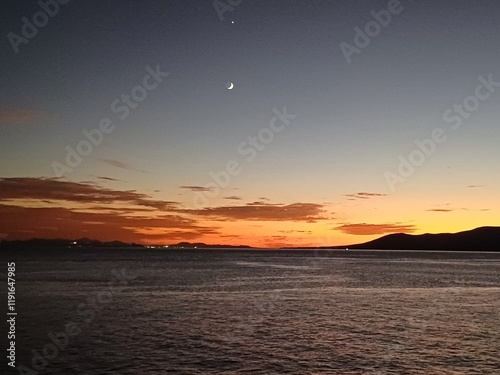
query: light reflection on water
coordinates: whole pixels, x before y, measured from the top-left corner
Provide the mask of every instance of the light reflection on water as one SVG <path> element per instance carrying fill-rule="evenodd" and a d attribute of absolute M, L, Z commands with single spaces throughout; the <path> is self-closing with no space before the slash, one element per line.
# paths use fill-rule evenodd
<path fill-rule="evenodd" d="M 383 252 L 275 252 L 195 251 L 175 252 L 86 250 L 86 254 L 55 253 L 45 258 L 19 255 L 19 310 L 23 319 L 19 326 L 19 362 L 30 364 L 30 349 L 40 349 L 48 342 L 47 333 L 57 331 L 69 321 L 81 319 L 76 312 L 77 305 L 101 290 L 109 280 L 110 270 L 125 268 L 137 277 L 107 305 L 97 312 L 95 320 L 47 367 L 46 373 L 57 374 L 294 374 L 500 374 L 500 254 L 482 254 Z"/>

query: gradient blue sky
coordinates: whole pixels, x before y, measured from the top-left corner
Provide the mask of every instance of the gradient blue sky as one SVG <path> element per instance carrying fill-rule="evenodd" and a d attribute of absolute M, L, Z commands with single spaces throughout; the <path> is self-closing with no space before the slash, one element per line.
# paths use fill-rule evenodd
<path fill-rule="evenodd" d="M 500 212 L 498 158 L 500 92 L 495 92 L 455 131 L 443 119 L 443 112 L 473 94 L 481 76 L 500 82 L 499 1 L 401 1 L 402 13 L 393 16 L 388 26 L 348 63 L 338 45 L 343 42 L 353 44 L 355 26 L 363 27 L 374 18 L 369 12 L 387 9 L 388 1 L 294 1 L 244 0 L 220 20 L 211 1 L 91 1 L 62 4 L 58 12 L 16 55 L 7 37 L 8 32 L 20 34 L 23 15 L 30 19 L 40 8 L 35 1 L 4 1 L 1 6 L 0 150 L 2 154 L 0 194 L 0 207 L 27 221 L 24 228 L 9 227 L 1 231 L 6 238 L 47 237 L 94 237 L 169 243 L 184 239 L 216 243 L 246 243 L 259 246 L 359 243 L 393 231 L 422 232 L 457 231 L 483 225 L 497 225 Z M 35 185 L 54 189 L 52 161 L 64 162 L 66 145 L 73 147 L 83 139 L 82 130 L 96 128 L 103 117 L 112 117 L 116 128 L 74 171 L 56 180 L 61 188 L 83 189 L 73 200 L 33 191 Z M 428 138 L 436 126 L 447 130 L 448 139 L 414 173 L 391 190 L 383 173 L 397 171 L 400 155 L 407 156 L 415 147 L 414 140 Z M 142 82 L 147 67 L 159 65 L 171 74 L 122 122 L 110 109 L 110 103 Z M 270 123 L 274 108 L 283 109 L 296 116 L 251 163 L 237 152 L 238 145 Z M 193 207 L 195 192 L 210 182 L 209 172 L 222 170 L 229 160 L 241 162 L 242 172 L 231 179 L 230 185 L 201 207 Z M 79 231 L 78 218 L 72 227 L 45 229 L 39 222 L 55 218 L 62 207 L 66 212 L 105 214 L 112 209 L 123 222 L 111 223 L 107 218 Z M 131 190 L 151 200 L 177 203 L 175 207 L 142 212 L 137 206 L 121 207 L 117 196 Z M 87 206 L 95 201 L 81 199 L 81 194 L 92 194 L 92 189 L 116 193 L 100 211 Z M 131 217 L 161 219 L 167 214 L 173 220 L 154 226 L 125 223 Z M 226 90 L 227 81 L 234 82 L 234 90 Z M 193 227 L 179 225 L 187 220 Z"/>

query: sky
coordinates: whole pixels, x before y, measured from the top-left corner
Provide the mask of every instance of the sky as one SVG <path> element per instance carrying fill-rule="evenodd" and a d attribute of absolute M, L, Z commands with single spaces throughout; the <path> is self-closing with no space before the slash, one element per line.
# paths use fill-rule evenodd
<path fill-rule="evenodd" d="M 389 1 L 207 0 L 18 1 L 8 0 L 0 4 L 0 239 L 57 238 L 87 238 L 168 245 L 182 241 L 272 247 L 341 245 L 365 242 L 389 233 L 429 233 L 454 232 L 499 224 L 500 210 L 499 187 L 500 41 L 499 2 L 494 0 Z"/>

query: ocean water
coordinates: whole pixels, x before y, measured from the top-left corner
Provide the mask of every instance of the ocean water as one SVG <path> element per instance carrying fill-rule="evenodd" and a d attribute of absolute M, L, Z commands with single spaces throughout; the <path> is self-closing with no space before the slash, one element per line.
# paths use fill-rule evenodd
<path fill-rule="evenodd" d="M 1 275 L 5 281 L 8 261 L 16 262 L 16 364 L 41 374 L 326 374 L 500 374 L 500 253 L 409 252 L 383 251 L 261 251 L 211 250 L 176 251 L 172 250 L 81 249 L 62 251 L 3 252 Z M 18 374 L 17 370 L 5 366 L 5 374 Z M 2 295 L 6 296 L 6 283 L 2 283 Z"/>

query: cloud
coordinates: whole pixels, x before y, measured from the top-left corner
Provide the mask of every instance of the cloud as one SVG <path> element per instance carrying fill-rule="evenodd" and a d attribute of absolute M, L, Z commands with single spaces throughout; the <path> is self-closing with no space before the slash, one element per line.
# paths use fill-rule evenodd
<path fill-rule="evenodd" d="M 454 210 L 452 209 L 429 209 L 426 211 L 435 212 L 451 212 Z"/>
<path fill-rule="evenodd" d="M 279 230 L 278 233 L 283 233 L 287 234 L 298 233 L 312 234 L 312 231 L 308 230 Z"/>
<path fill-rule="evenodd" d="M 468 188 L 482 188 L 488 186 L 486 185 L 469 185 Z"/>
<path fill-rule="evenodd" d="M 174 215 L 164 215 L 156 217 L 141 217 L 118 214 L 114 212 L 110 213 L 96 212 L 97 213 L 82 212 L 60 207 L 37 208 L 0 204 L 0 227 L 9 234 L 9 238 L 16 239 L 27 239 L 25 228 L 29 228 L 29 238 L 33 237 L 46 238 L 77 238 L 86 237 L 109 241 L 117 239 L 128 242 L 147 242 L 151 243 L 157 240 L 168 241 L 182 239 L 192 239 L 199 238 L 206 234 L 217 234 L 218 227 L 200 226 L 196 220 Z"/>
<path fill-rule="evenodd" d="M 413 233 L 417 228 L 413 225 L 406 225 L 399 223 L 370 224 L 364 223 L 350 223 L 338 226 L 332 229 L 341 231 L 347 234 L 356 235 L 379 235 L 393 233 Z"/>
<path fill-rule="evenodd" d="M 243 198 L 236 196 L 227 196 L 222 198 L 225 198 L 223 199 L 232 200 L 240 200 Z"/>
<path fill-rule="evenodd" d="M 246 204 L 249 206 L 279 206 L 282 204 L 274 204 L 268 203 L 261 201 L 253 201 L 255 202 L 250 202 Z"/>
<path fill-rule="evenodd" d="M 182 189 L 186 189 L 195 192 L 209 192 L 213 189 L 212 188 L 200 186 L 190 185 L 183 185 L 179 187 Z"/>
<path fill-rule="evenodd" d="M 46 116 L 41 111 L 29 109 L 2 108 L 0 108 L 0 123 L 5 123 L 17 125 L 20 124 L 27 124 L 32 123 L 41 119 Z"/>
<path fill-rule="evenodd" d="M 129 164 L 121 161 L 111 159 L 99 158 L 100 161 L 114 167 L 131 171 L 134 171 L 143 173 L 147 173 L 149 172 L 136 168 Z"/>
<path fill-rule="evenodd" d="M 132 190 L 121 191 L 102 187 L 94 183 L 71 182 L 53 178 L 1 178 L 0 183 L 0 228 L 12 239 L 23 239 L 35 237 L 46 238 L 76 238 L 87 237 L 108 241 L 117 239 L 128 242 L 159 243 L 166 243 L 174 241 L 200 239 L 207 235 L 218 235 L 219 227 L 203 223 L 196 217 L 188 217 L 178 212 L 180 204 L 176 202 L 156 200 L 145 194 Z"/>
<path fill-rule="evenodd" d="M 101 176 L 99 176 L 95 178 L 98 178 L 96 179 L 107 181 L 122 181 L 114 178 Z"/>
<path fill-rule="evenodd" d="M 53 178 L 0 178 L 0 201 L 24 200 L 28 199 L 41 200 L 61 201 L 79 203 L 94 203 L 99 204 L 124 203 L 148 207 L 154 209 L 172 211 L 179 207 L 177 202 L 155 200 L 145 194 L 132 190 L 123 191 L 104 188 L 92 183 L 83 183 L 64 181 Z"/>
<path fill-rule="evenodd" d="M 387 195 L 385 194 L 376 193 L 362 192 L 358 192 L 360 193 L 350 194 L 346 194 L 344 195 L 353 199 L 367 199 L 377 197 L 382 197 Z"/>
<path fill-rule="evenodd" d="M 283 221 L 297 221 L 314 222 L 327 219 L 323 215 L 324 211 L 322 205 L 310 203 L 295 203 L 286 205 L 280 204 L 271 204 L 260 202 L 253 202 L 245 205 L 235 206 L 210 207 L 197 210 L 184 210 L 183 212 L 195 214 L 213 218 L 219 218 L 225 220 L 242 220 Z"/>
<path fill-rule="evenodd" d="M 54 178 L 14 177 L 16 178 L 0 178 L 0 229 L 12 239 L 24 239 L 33 237 L 48 238 L 77 238 L 86 237 L 104 240 L 112 240 L 116 239 L 129 242 L 156 243 L 167 243 L 180 240 L 197 240 L 206 241 L 205 237 L 225 235 L 234 235 L 238 233 L 220 233 L 222 227 L 217 221 L 252 221 L 261 227 L 263 221 L 288 221 L 313 223 L 319 220 L 327 220 L 322 204 L 309 203 L 275 204 L 258 201 L 245 204 L 205 208 L 196 210 L 184 208 L 179 202 L 156 200 L 152 196 L 133 190 L 118 190 L 105 187 L 93 182 L 75 182 Z"/>

